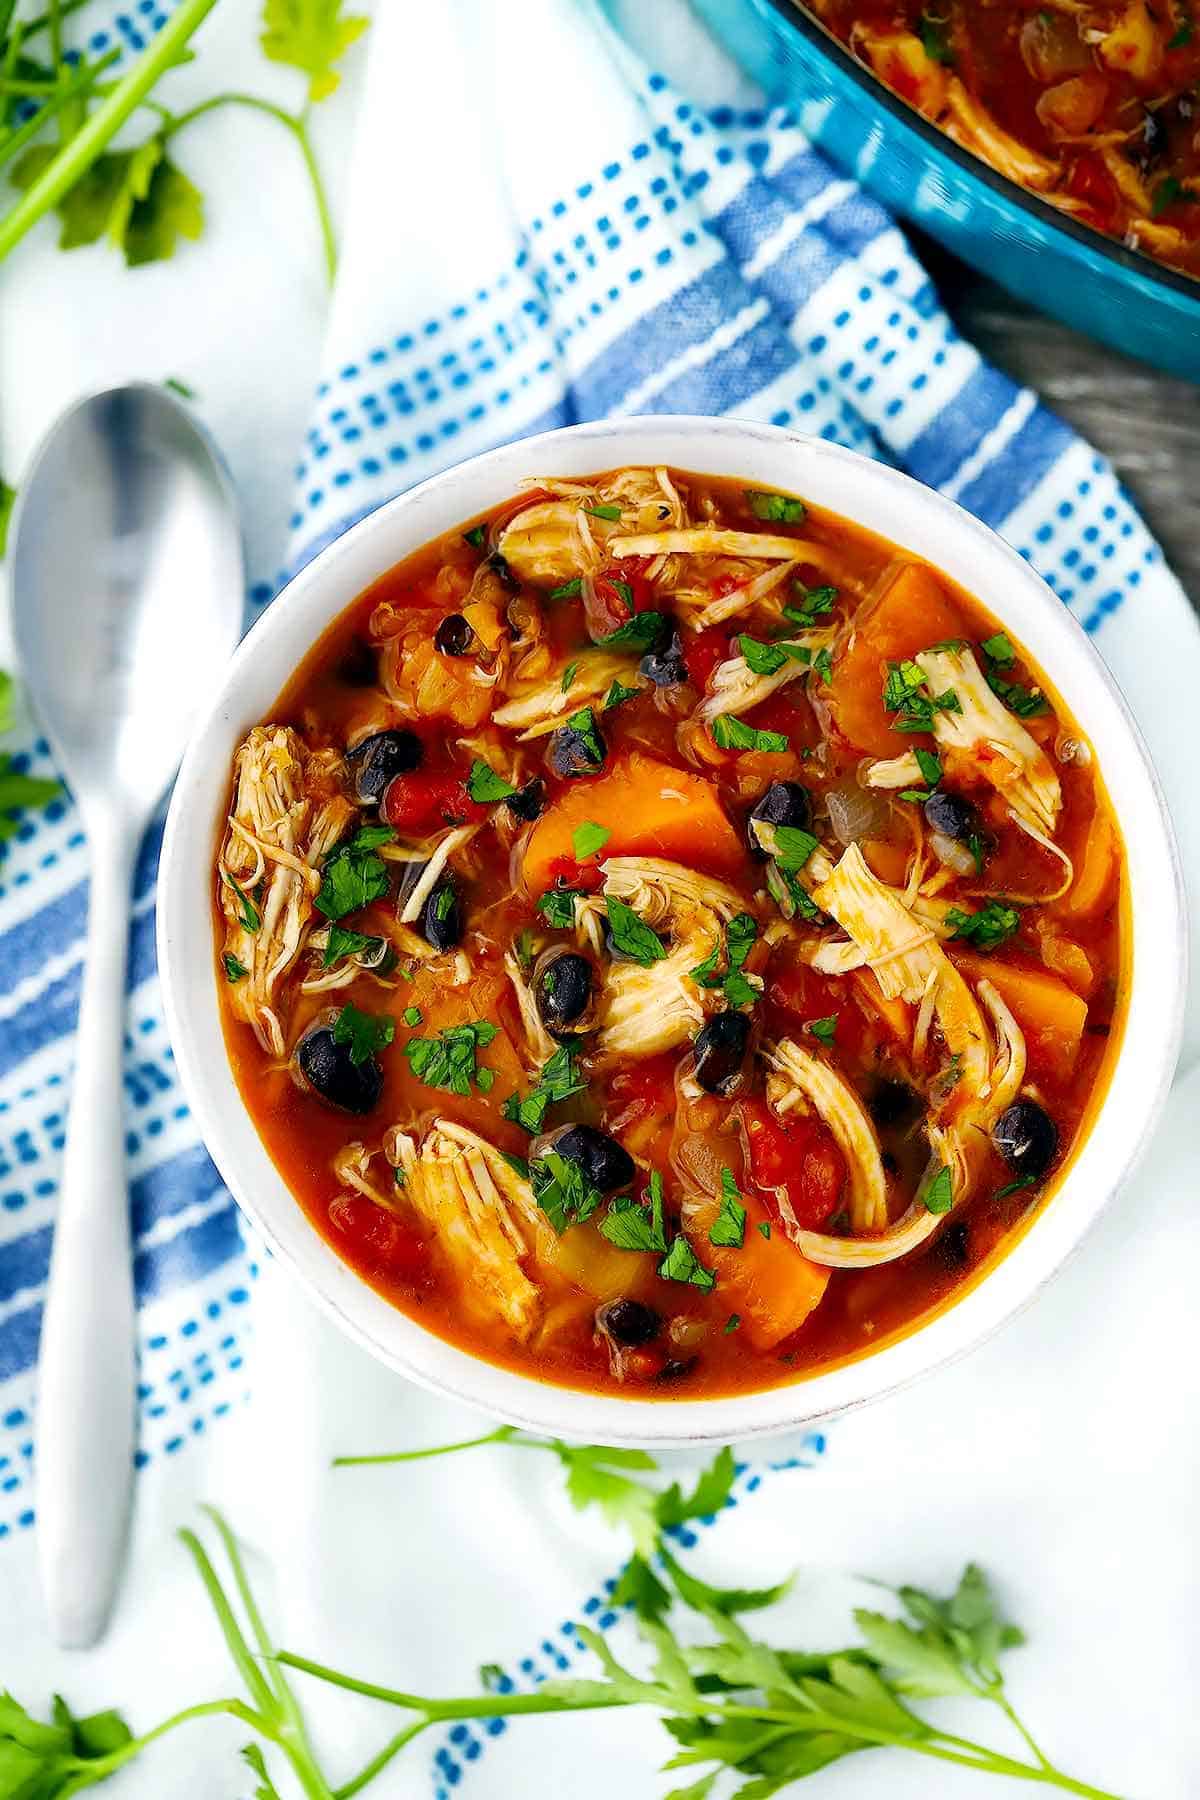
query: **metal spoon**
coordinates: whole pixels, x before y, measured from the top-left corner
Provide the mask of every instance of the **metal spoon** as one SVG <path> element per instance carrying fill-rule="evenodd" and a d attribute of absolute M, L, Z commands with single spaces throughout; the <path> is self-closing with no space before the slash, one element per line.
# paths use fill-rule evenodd
<path fill-rule="evenodd" d="M 240 538 L 231 486 L 209 440 L 184 408 L 162 388 L 137 383 L 88 398 L 63 415 L 43 441 L 23 484 L 12 524 L 10 559 L 14 636 L 28 690 L 80 809 L 90 851 L 90 904 L 69 1125 L 41 1336 L 36 1465 L 40 1573 L 50 1626 L 59 1645 L 79 1647 L 94 1643 L 107 1623 L 124 1550 L 132 1483 L 134 1420 L 134 1298 L 124 1139 L 122 1064 L 126 1004 L 125 977 L 134 859 L 144 830 L 177 765 L 198 705 L 220 675 L 240 635 L 244 587 Z"/>

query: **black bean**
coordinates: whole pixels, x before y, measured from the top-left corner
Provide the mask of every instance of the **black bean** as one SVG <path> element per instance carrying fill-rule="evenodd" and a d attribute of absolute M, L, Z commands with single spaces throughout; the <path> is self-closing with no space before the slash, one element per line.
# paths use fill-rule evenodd
<path fill-rule="evenodd" d="M 526 823 L 535 821 L 541 814 L 546 804 L 546 783 L 539 777 L 534 777 L 515 793 L 507 798 L 505 803 L 516 818 Z"/>
<path fill-rule="evenodd" d="M 556 1037 L 570 1034 L 587 1010 L 591 999 L 593 978 L 592 965 L 586 957 L 576 952 L 564 951 L 542 965 L 536 979 L 535 996 L 540 1016 L 548 1031 Z"/>
<path fill-rule="evenodd" d="M 973 836 L 983 837 L 983 827 L 977 810 L 972 803 L 959 794 L 938 787 L 924 802 L 924 817 L 931 830 L 956 841 L 964 842 Z"/>
<path fill-rule="evenodd" d="M 1054 1123 L 1041 1106 L 1029 1099 L 1019 1099 L 1007 1108 L 993 1128 L 992 1137 L 996 1148 L 1017 1177 L 1030 1177 L 1037 1181 L 1046 1174 L 1054 1160 L 1058 1147 L 1058 1132 Z"/>
<path fill-rule="evenodd" d="M 640 661 L 639 672 L 657 686 L 677 686 L 688 680 L 688 676 L 679 633 L 676 628 L 662 648 L 647 651 Z"/>
<path fill-rule="evenodd" d="M 969 1224 L 965 1221 L 954 1221 L 944 1228 L 937 1239 L 933 1248 L 933 1256 L 944 1268 L 957 1273 L 969 1266 L 970 1259 L 969 1244 Z"/>
<path fill-rule="evenodd" d="M 704 1091 L 715 1094 L 728 1092 L 741 1072 L 749 1041 L 751 1026 L 749 1018 L 743 1013 L 729 1009 L 718 1013 L 706 1023 L 695 1039 L 695 1078 Z"/>
<path fill-rule="evenodd" d="M 603 766 L 607 753 L 606 743 L 593 719 L 588 727 L 582 728 L 569 724 L 560 727 L 551 735 L 548 752 L 550 767 L 560 777 L 574 779 L 594 774 Z"/>
<path fill-rule="evenodd" d="M 474 632 L 468 620 L 462 614 L 451 614 L 443 618 L 434 636 L 434 648 L 445 656 L 463 657 L 473 654 L 476 641 Z"/>
<path fill-rule="evenodd" d="M 665 1363 L 654 1378 L 661 1383 L 669 1383 L 680 1380 L 693 1372 L 698 1363 L 698 1357 L 694 1356 L 684 1359 L 672 1359 Z"/>
<path fill-rule="evenodd" d="M 364 804 L 378 804 L 385 789 L 394 776 L 413 771 L 421 765 L 424 753 L 422 742 L 413 732 L 405 730 L 388 730 L 372 734 L 346 752 L 346 760 L 354 776 L 357 799 Z"/>
<path fill-rule="evenodd" d="M 331 1026 L 318 1026 L 307 1033 L 301 1040 L 296 1053 L 299 1068 L 306 1081 L 323 1100 L 342 1111 L 360 1115 L 370 1112 L 379 1101 L 383 1085 L 383 1072 L 377 1059 L 371 1054 L 357 1064 L 351 1061 L 351 1044 L 336 1042 Z"/>
<path fill-rule="evenodd" d="M 421 933 L 435 950 L 444 951 L 456 948 L 461 940 L 464 924 L 462 903 L 457 886 L 452 877 L 444 874 L 429 893 L 421 912 L 418 927 Z"/>
<path fill-rule="evenodd" d="M 596 1325 L 616 1343 L 627 1348 L 640 1347 L 652 1341 L 661 1331 L 662 1319 L 654 1309 L 639 1301 L 627 1298 L 621 1298 L 600 1307 L 596 1313 Z"/>
<path fill-rule="evenodd" d="M 793 781 L 780 781 L 772 784 L 749 814 L 747 838 L 752 854 L 760 860 L 765 860 L 767 855 L 756 837 L 753 825 L 756 820 L 770 825 L 809 830 L 812 822 L 812 806 L 810 792 L 800 783 Z"/>
<path fill-rule="evenodd" d="M 606 1194 L 630 1185 L 636 1173 L 632 1157 L 612 1136 L 594 1127 L 582 1124 L 569 1127 L 555 1140 L 553 1148 L 558 1155 L 578 1163 L 591 1186 Z"/>

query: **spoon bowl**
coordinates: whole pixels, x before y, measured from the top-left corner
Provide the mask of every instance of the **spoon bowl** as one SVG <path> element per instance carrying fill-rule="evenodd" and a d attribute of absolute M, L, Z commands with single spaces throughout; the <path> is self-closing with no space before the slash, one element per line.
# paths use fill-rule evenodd
<path fill-rule="evenodd" d="M 131 878 L 138 843 L 181 755 L 194 718 L 223 672 L 240 632 L 245 583 L 232 488 L 213 446 L 185 408 L 162 388 L 137 383 L 86 398 L 59 419 L 34 456 L 12 519 L 10 570 L 14 638 L 28 692 L 80 809 L 89 849 L 89 914 L 69 1122 L 40 1346 L 37 1459 L 38 1558 L 51 1631 L 63 1646 L 90 1645 L 103 1630 L 111 1606 L 127 1532 L 134 1431 L 134 1300 L 124 1150 L 122 1051 Z"/>

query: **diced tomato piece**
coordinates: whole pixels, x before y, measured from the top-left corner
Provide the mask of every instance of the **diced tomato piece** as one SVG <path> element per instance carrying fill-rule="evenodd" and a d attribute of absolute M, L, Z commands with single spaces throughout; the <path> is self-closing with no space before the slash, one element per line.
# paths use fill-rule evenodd
<path fill-rule="evenodd" d="M 684 644 L 684 661 L 690 681 L 699 689 L 704 690 L 713 669 L 729 655 L 729 634 L 721 627 L 712 627 L 690 637 Z"/>
<path fill-rule="evenodd" d="M 353 1194 L 342 1194 L 330 1205 L 329 1218 L 335 1228 L 351 1240 L 358 1256 L 375 1271 L 407 1280 L 418 1280 L 429 1271 L 425 1244 L 403 1220 L 364 1196 Z"/>
<path fill-rule="evenodd" d="M 381 810 L 384 821 L 406 836 L 422 836 L 446 824 L 477 823 L 487 816 L 487 808 L 471 799 L 464 782 L 456 776 L 429 772 L 395 776 L 384 792 Z"/>
<path fill-rule="evenodd" d="M 587 610 L 589 629 L 594 640 L 598 640 L 616 630 L 634 613 L 654 609 L 652 590 L 645 574 L 649 559 L 641 556 L 614 560 L 595 576 L 592 584 L 595 596 L 595 605 Z"/>
<path fill-rule="evenodd" d="M 845 1161 L 830 1131 L 821 1121 L 807 1114 L 782 1121 L 760 1100 L 747 1100 L 739 1103 L 739 1114 L 746 1139 L 751 1181 L 767 1194 L 782 1186 L 800 1226 L 818 1230 L 836 1212 L 846 1175 Z"/>
<path fill-rule="evenodd" d="M 551 884 L 567 889 L 572 889 L 590 893 L 597 892 L 603 886 L 604 872 L 596 862 L 582 864 L 570 857 L 561 856 L 551 859 L 547 872 Z"/>

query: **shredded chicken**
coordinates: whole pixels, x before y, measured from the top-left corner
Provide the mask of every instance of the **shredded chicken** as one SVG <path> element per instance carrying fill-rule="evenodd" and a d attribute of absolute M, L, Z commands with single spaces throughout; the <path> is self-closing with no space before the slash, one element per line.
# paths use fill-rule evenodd
<path fill-rule="evenodd" d="M 1054 833 L 1062 803 L 1061 785 L 1048 757 L 1017 718 L 990 689 L 970 648 L 928 650 L 915 657 L 935 701 L 950 692 L 957 698 L 958 710 L 933 706 L 934 736 L 940 748 L 965 754 L 1007 802 L 1017 823 L 1028 823 L 1049 836 Z"/>
<path fill-rule="evenodd" d="M 608 968 L 599 1002 L 599 1031 L 596 1048 L 602 1056 L 642 1058 L 674 1049 L 694 1035 L 715 1003 L 692 979 L 692 972 L 717 947 L 708 922 L 712 916 L 698 910 L 681 923 L 677 940 L 664 958 L 647 967 L 634 962 L 615 962 Z"/>
<path fill-rule="evenodd" d="M 607 693 L 615 680 L 626 686 L 645 686 L 638 679 L 637 659 L 593 650 L 576 659 L 570 682 L 564 691 L 562 678 L 571 665 L 567 664 L 548 679 L 518 691 L 493 713 L 493 722 L 501 727 L 518 731 L 521 743 L 543 736 L 555 730 L 571 714 Z"/>
<path fill-rule="evenodd" d="M 333 752 L 310 753 L 291 727 L 254 726 L 237 751 L 234 805 L 218 858 L 221 909 L 225 919 L 225 954 L 247 972 L 229 987 L 234 1014 L 251 1025 L 260 1044 L 273 1058 L 285 1057 L 288 993 L 285 979 L 301 955 L 313 923 L 315 898 L 321 883 L 319 864 L 344 834 L 356 810 L 334 781 L 343 766 Z"/>
<path fill-rule="evenodd" d="M 696 710 L 695 718 L 706 725 L 718 716 L 727 714 L 742 715 L 763 702 L 785 685 L 810 673 L 811 662 L 788 657 L 777 670 L 769 674 L 755 674 L 744 656 L 739 654 L 724 660 L 716 666 L 710 679 L 708 692 Z M 832 632 L 800 633 L 789 641 L 813 653 L 832 641 Z"/>
<path fill-rule="evenodd" d="M 743 903 L 737 891 L 715 879 L 668 860 L 642 857 L 611 857 L 604 864 L 604 893 L 625 901 L 649 924 L 659 927 L 681 911 L 705 910 L 727 921 L 742 910 Z"/>
<path fill-rule="evenodd" d="M 767 1100 L 782 1118 L 795 1111 L 814 1110 L 827 1125 L 845 1159 L 848 1172 L 848 1210 L 852 1229 L 859 1234 L 881 1230 L 887 1224 L 887 1188 L 877 1133 L 857 1093 L 831 1063 L 802 1049 L 794 1040 L 785 1039 L 763 1052 L 774 1073 L 767 1078 Z M 788 1233 L 803 1251 L 797 1234 L 799 1228 L 793 1218 Z"/>
<path fill-rule="evenodd" d="M 791 561 L 812 560 L 811 552 L 819 554 L 819 547 L 797 538 L 708 526 L 701 526 L 680 530 L 670 530 L 631 536 L 618 536 L 609 540 L 608 549 L 612 557 L 655 556 L 670 554 L 746 557 L 769 561 L 780 559 Z"/>

